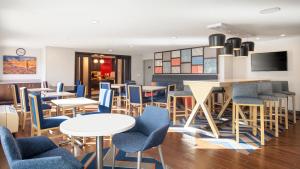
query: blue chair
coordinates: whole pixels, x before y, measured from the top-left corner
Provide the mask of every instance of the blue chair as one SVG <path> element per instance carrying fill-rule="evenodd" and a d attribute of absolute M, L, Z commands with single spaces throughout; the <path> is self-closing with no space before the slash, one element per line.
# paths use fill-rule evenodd
<path fill-rule="evenodd" d="M 143 97 L 142 86 L 140 85 L 128 85 L 128 89 L 129 105 L 129 113 L 130 113 L 132 109 L 130 108 L 137 108 L 139 114 L 140 116 L 143 110 L 144 105 L 151 102 L 151 100 L 149 98 Z"/>
<path fill-rule="evenodd" d="M 115 152 L 116 148 L 126 152 L 138 152 L 137 168 L 140 169 L 141 163 L 142 152 L 149 149 L 154 147 L 158 147 L 159 152 L 163 168 L 165 168 L 162 151 L 160 146 L 164 140 L 168 130 L 170 122 L 169 115 L 167 109 L 151 106 L 147 106 L 144 111 L 142 115 L 136 118 L 136 123 L 134 127 L 128 131 L 114 135 L 112 139 L 113 147 L 113 168 L 115 163 Z"/>
<path fill-rule="evenodd" d="M 60 82 L 58 82 L 56 86 L 56 92 L 63 92 L 64 90 L 64 83 Z M 42 97 L 42 101 L 48 102 L 52 100 L 59 99 L 62 97 Z"/>
<path fill-rule="evenodd" d="M 42 87 L 45 88 L 49 88 L 48 82 L 47 81 L 43 81 L 42 83 Z"/>
<path fill-rule="evenodd" d="M 249 121 L 252 128 L 253 135 L 257 136 L 257 107 L 261 108 L 260 109 L 260 122 L 261 140 L 261 144 L 263 145 L 265 144 L 264 135 L 264 103 L 263 99 L 259 98 L 258 93 L 258 85 L 255 83 L 238 83 L 233 85 L 233 98 L 232 127 L 232 131 L 236 133 L 236 141 L 239 142 L 239 122 L 240 122 L 239 118 L 240 114 L 245 124 L 248 124 Z M 250 108 L 250 112 L 249 119 L 247 119 L 244 113 L 241 108 L 242 106 L 244 107 L 248 107 Z"/>
<path fill-rule="evenodd" d="M 80 80 L 76 80 L 75 83 L 75 85 L 74 92 L 77 93 L 77 87 L 82 84 Z"/>
<path fill-rule="evenodd" d="M 76 87 L 76 97 L 85 97 L 85 85 L 79 85 L 77 86 Z"/>
<path fill-rule="evenodd" d="M 19 88 L 17 84 L 13 84 L 9 87 L 11 87 L 11 91 L 13 96 L 13 102 L 14 106 L 18 111 L 20 107 L 20 101 Z"/>
<path fill-rule="evenodd" d="M 99 89 L 111 89 L 111 84 L 108 82 L 100 82 L 99 85 Z"/>
<path fill-rule="evenodd" d="M 28 91 L 26 87 L 21 87 L 20 90 L 21 106 L 21 110 L 23 122 L 22 125 L 23 131 L 25 128 L 26 124 L 26 120 L 31 120 L 30 110 Z M 42 104 L 42 108 L 43 112 L 47 112 L 51 117 L 51 107 L 52 109 L 51 105 L 46 104 Z M 28 119 L 27 115 L 30 115 Z"/>
<path fill-rule="evenodd" d="M 42 136 L 27 138 L 21 138 L 15 139 L 7 128 L 0 126 L 0 134 L 2 147 L 10 168 L 13 169 L 51 169 L 55 168 L 68 169 L 82 169 L 83 165 L 71 154 L 66 150 L 62 148 L 56 146 L 49 138 Z"/>
<path fill-rule="evenodd" d="M 166 92 L 164 91 L 163 90 L 164 95 L 155 95 L 157 96 L 153 97 L 153 101 L 156 105 L 160 106 L 164 105 L 163 106 L 167 107 L 168 99 L 168 95 L 171 91 L 175 91 L 176 89 L 176 84 L 170 84 L 172 85 L 168 85 L 167 88 Z"/>
<path fill-rule="evenodd" d="M 125 82 L 125 87 L 122 89 L 121 94 L 121 101 L 125 103 L 125 107 L 126 111 L 128 111 L 129 101 L 128 89 L 128 85 L 136 85 L 136 82 L 134 81 L 129 81 Z"/>
<path fill-rule="evenodd" d="M 100 89 L 99 97 L 99 101 L 98 112 L 90 112 L 80 114 L 83 115 L 98 114 L 101 113 L 111 113 L 112 109 L 113 93 L 113 91 L 108 89 Z"/>
<path fill-rule="evenodd" d="M 31 93 L 33 94 L 29 94 L 29 100 L 32 118 L 31 134 L 33 137 L 36 133 L 39 137 L 42 133 L 43 132 L 55 129 L 59 129 L 59 125 L 64 121 L 70 118 L 66 116 L 60 116 L 44 118 L 43 112 L 42 109 L 42 103 L 40 94 L 36 93 Z"/>

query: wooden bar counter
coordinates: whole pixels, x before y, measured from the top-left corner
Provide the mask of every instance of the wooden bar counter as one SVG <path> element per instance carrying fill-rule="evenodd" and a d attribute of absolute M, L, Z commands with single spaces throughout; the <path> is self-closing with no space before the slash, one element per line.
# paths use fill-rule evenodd
<path fill-rule="evenodd" d="M 221 117 L 228 106 L 232 99 L 232 85 L 235 83 L 241 83 L 254 82 L 265 81 L 267 80 L 247 79 L 232 79 L 228 80 L 214 80 L 192 81 L 184 81 L 184 85 L 185 85 L 189 86 L 196 100 L 196 104 L 191 113 L 185 125 L 185 127 L 189 127 L 196 115 L 199 108 L 201 107 L 207 120 L 210 127 L 214 136 L 219 139 L 220 134 L 215 122 L 212 116 L 209 108 L 207 104 L 207 102 L 212 93 L 213 88 L 216 87 L 222 87 L 225 89 L 226 101 L 218 115 L 219 119 Z"/>

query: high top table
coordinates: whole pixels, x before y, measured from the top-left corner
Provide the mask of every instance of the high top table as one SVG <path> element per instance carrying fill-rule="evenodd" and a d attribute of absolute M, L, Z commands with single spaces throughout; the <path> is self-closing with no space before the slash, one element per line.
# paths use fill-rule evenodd
<path fill-rule="evenodd" d="M 211 114 L 211 111 L 207 104 L 206 104 L 208 100 L 212 93 L 213 88 L 216 87 L 223 87 L 225 90 L 225 94 L 227 97 L 227 99 L 221 110 L 218 115 L 219 119 L 221 117 L 232 99 L 232 87 L 234 83 L 240 83 L 255 82 L 266 81 L 268 80 L 247 79 L 230 79 L 226 80 L 214 80 L 192 81 L 184 81 L 184 85 L 188 85 L 190 88 L 196 100 L 196 104 L 193 109 L 184 127 L 188 127 L 191 123 L 195 117 L 199 108 L 201 107 L 207 120 L 210 127 L 214 136 L 219 139 L 220 134 L 218 129 Z"/>
<path fill-rule="evenodd" d="M 64 121 L 60 126 L 60 131 L 65 134 L 73 136 L 82 137 L 96 137 L 96 153 L 97 165 L 97 169 L 103 169 L 103 136 L 109 136 L 126 131 L 134 127 L 135 123 L 135 119 L 131 116 L 119 114 L 94 114 L 92 115 L 80 116 Z"/>
<path fill-rule="evenodd" d="M 50 92 L 54 91 L 54 89 L 48 88 L 29 88 L 28 91 L 31 92 L 49 92 L 52 91 Z"/>
<path fill-rule="evenodd" d="M 151 94 L 151 104 L 153 104 L 153 92 L 156 91 L 162 90 L 166 90 L 168 88 L 165 86 L 142 86 L 143 93 L 144 92 L 150 92 Z"/>
<path fill-rule="evenodd" d="M 117 104 L 118 107 L 121 107 L 121 92 L 122 90 L 121 89 L 127 85 L 124 84 L 111 84 L 111 88 L 114 89 L 118 90 L 119 96 L 116 98 L 118 99 Z"/>

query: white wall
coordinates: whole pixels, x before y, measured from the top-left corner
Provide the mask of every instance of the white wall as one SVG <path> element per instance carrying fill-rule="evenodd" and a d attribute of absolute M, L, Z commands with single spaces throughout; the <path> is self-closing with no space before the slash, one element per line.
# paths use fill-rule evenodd
<path fill-rule="evenodd" d="M 16 56 L 16 49 L 19 47 L 12 47 L 6 48 L 8 47 L 3 47 L 1 48 L 0 49 L 0 80 L 39 80 L 41 79 L 42 65 L 43 56 L 42 53 L 42 49 L 34 49 L 26 48 L 26 55 L 24 56 L 29 56 L 36 57 L 37 59 L 37 70 L 36 74 L 3 74 L 3 55 L 9 55 Z"/>
<path fill-rule="evenodd" d="M 131 59 L 131 79 L 136 81 L 138 85 L 139 84 L 143 84 L 143 56 L 137 55 L 133 55 Z"/>
<path fill-rule="evenodd" d="M 59 81 L 63 82 L 66 86 L 75 84 L 74 83 L 75 73 L 75 50 L 73 49 L 68 48 L 52 47 L 46 47 L 45 50 L 45 73 L 43 79 L 46 79 L 50 85 L 55 85 Z"/>
<path fill-rule="evenodd" d="M 296 37 L 292 38 L 285 38 L 274 40 L 269 41 L 255 42 L 255 52 L 259 53 L 260 52 L 284 51 L 288 51 L 288 71 L 262 72 L 251 72 L 251 57 L 238 57 L 233 58 L 232 66 L 233 68 L 233 78 L 238 79 L 250 78 L 255 79 L 283 80 L 289 81 L 290 90 L 296 92 L 296 109 L 300 111 L 300 74 L 299 76 L 300 70 L 300 37 Z"/>

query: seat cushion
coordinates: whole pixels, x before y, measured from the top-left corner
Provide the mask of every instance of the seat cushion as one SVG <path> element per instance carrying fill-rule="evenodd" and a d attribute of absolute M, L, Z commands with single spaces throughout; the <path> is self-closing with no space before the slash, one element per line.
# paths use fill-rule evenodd
<path fill-rule="evenodd" d="M 163 103 L 167 103 L 167 97 L 154 97 L 153 100 L 155 102 Z"/>
<path fill-rule="evenodd" d="M 263 100 L 259 98 L 249 97 L 234 97 L 233 100 L 234 103 L 239 104 L 248 104 L 261 105 L 263 104 Z"/>
<path fill-rule="evenodd" d="M 273 92 L 274 96 L 281 98 L 287 98 L 288 96 L 289 95 L 279 92 L 281 93 L 274 93 Z"/>
<path fill-rule="evenodd" d="M 259 97 L 259 98 L 264 100 L 267 101 L 278 101 L 279 99 L 280 98 L 272 94 L 261 94 L 257 96 Z"/>
<path fill-rule="evenodd" d="M 56 97 L 42 97 L 42 101 L 47 101 L 56 100 L 58 98 Z"/>
<path fill-rule="evenodd" d="M 61 159 L 63 159 L 71 164 L 74 168 L 78 169 L 83 167 L 81 163 L 70 153 L 66 150 L 62 148 L 57 148 L 50 150 L 33 157 L 34 158 L 39 158 L 52 157 L 59 156 L 63 158 Z"/>
<path fill-rule="evenodd" d="M 192 92 L 190 91 L 170 91 L 168 94 L 168 95 L 173 96 L 193 96 Z"/>
<path fill-rule="evenodd" d="M 66 116 L 58 116 L 54 117 L 44 118 L 42 123 L 41 126 L 42 129 L 57 127 L 64 121 L 70 118 Z"/>
<path fill-rule="evenodd" d="M 223 87 L 214 87 L 212 91 L 212 93 L 224 93 L 225 91 Z"/>
<path fill-rule="evenodd" d="M 297 95 L 296 94 L 295 92 L 284 91 L 280 92 L 286 95 L 293 96 Z"/>
<path fill-rule="evenodd" d="M 42 110 L 48 110 L 52 108 L 51 105 L 46 104 L 42 104 Z"/>
<path fill-rule="evenodd" d="M 138 132 L 126 132 L 124 133 L 120 133 L 113 136 L 112 141 L 113 143 L 117 148 L 126 152 L 133 152 L 142 151 L 145 143 L 147 139 L 147 136 L 142 133 Z"/>

